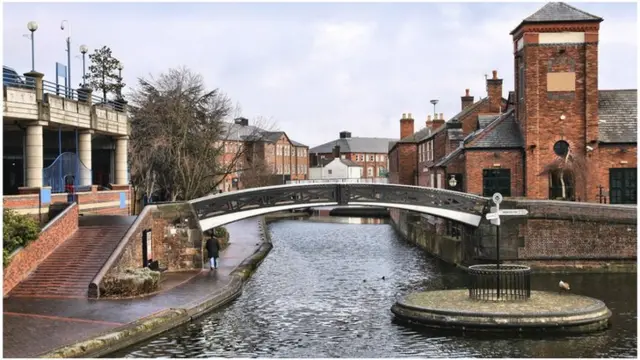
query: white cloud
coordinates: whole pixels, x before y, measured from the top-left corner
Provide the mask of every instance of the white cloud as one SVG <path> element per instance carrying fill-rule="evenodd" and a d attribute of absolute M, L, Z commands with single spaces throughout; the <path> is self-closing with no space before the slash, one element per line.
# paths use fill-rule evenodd
<path fill-rule="evenodd" d="M 156 74 L 169 68 L 184 65 L 202 74 L 209 86 L 222 88 L 234 101 L 240 102 L 247 117 L 263 116 L 275 118 L 278 127 L 296 140 L 313 146 L 336 138 L 339 131 L 350 130 L 354 136 L 395 137 L 399 135 L 398 120 L 403 112 L 412 112 L 416 118 L 416 129 L 423 127 L 425 117 L 434 111 L 429 99 L 440 99 L 436 109 L 450 119 L 460 108 L 460 97 L 468 87 L 474 96 L 486 96 L 484 77 L 496 69 L 504 80 L 504 95 L 513 88 L 513 63 L 510 31 L 524 18 L 537 10 L 541 3 L 459 4 L 153 4 L 78 4 L 4 4 L 3 63 L 23 72 L 30 68 L 30 44 L 23 36 L 28 20 L 38 20 L 40 27 L 36 34 L 36 67 L 52 80 L 55 61 L 66 62 L 65 35 L 59 28 L 61 19 L 68 19 L 73 25 L 73 52 L 83 42 L 93 49 L 107 44 L 125 65 L 125 83 L 134 85 L 137 77 Z M 636 88 L 637 37 L 635 8 L 629 5 L 581 3 L 577 7 L 606 18 L 601 25 L 599 83 L 602 88 Z M 74 57 L 72 63 L 74 83 L 80 83 L 81 60 Z"/>

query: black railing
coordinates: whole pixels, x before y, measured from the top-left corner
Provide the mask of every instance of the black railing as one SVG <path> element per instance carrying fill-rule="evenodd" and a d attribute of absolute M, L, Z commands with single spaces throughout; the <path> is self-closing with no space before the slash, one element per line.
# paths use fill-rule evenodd
<path fill-rule="evenodd" d="M 64 97 L 76 101 L 87 102 L 87 94 L 72 88 L 65 87 L 64 85 L 58 84 L 45 80 L 43 80 L 43 94 L 49 94 Z M 105 100 L 101 97 L 92 94 L 91 99 L 91 105 L 100 105 L 119 112 L 124 112 L 126 108 L 123 102 L 116 100 Z M 31 86 L 32 89 L 34 86 Z"/>
<path fill-rule="evenodd" d="M 508 264 L 500 264 L 499 270 L 495 264 L 483 264 L 479 265 L 473 265 L 468 268 L 469 282 L 468 286 L 469 292 L 469 297 L 474 300 L 526 300 L 530 298 L 531 292 L 531 271 L 530 267 L 524 265 Z"/>
<path fill-rule="evenodd" d="M 32 89 L 35 88 L 35 78 L 22 76 L 7 72 L 3 72 L 3 86 L 13 87 L 26 88 Z"/>

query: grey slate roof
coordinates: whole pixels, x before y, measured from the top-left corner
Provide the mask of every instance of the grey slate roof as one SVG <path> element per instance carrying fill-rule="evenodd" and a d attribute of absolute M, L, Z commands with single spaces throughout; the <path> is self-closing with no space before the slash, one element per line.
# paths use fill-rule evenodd
<path fill-rule="evenodd" d="M 519 28 L 525 24 L 540 23 L 574 22 L 589 21 L 595 21 L 600 22 L 604 20 L 597 16 L 593 15 L 562 2 L 549 2 L 533 14 L 522 21 L 510 34 L 513 35 Z"/>
<path fill-rule="evenodd" d="M 598 107 L 599 113 L 599 141 L 606 143 L 637 143 L 637 110 L 637 89 L 631 90 L 600 90 Z"/>
<path fill-rule="evenodd" d="M 464 135 L 463 130 L 460 128 L 453 128 L 447 130 L 448 134 L 448 138 L 451 140 L 463 140 L 465 136 Z"/>
<path fill-rule="evenodd" d="M 479 127 L 480 129 L 484 128 L 500 116 L 501 115 L 495 115 L 491 114 L 493 115 L 478 115 L 478 121 Z"/>
<path fill-rule="evenodd" d="M 349 167 L 363 167 L 350 159 L 344 159 L 340 158 L 339 161 L 345 165 Z M 335 160 L 334 158 L 324 158 L 319 160 L 322 166 L 323 167 Z M 313 166 L 314 168 L 318 168 L 321 166 L 317 165 L 319 166 Z"/>
<path fill-rule="evenodd" d="M 436 163 L 434 166 L 439 167 L 444 166 L 450 161 L 454 159 L 464 151 L 464 148 L 462 144 L 460 146 Z"/>
<path fill-rule="evenodd" d="M 268 131 L 251 125 L 243 126 L 239 124 L 231 123 L 223 123 L 223 129 L 227 131 L 228 136 L 225 136 L 225 140 L 232 141 L 246 141 L 253 137 L 256 140 L 260 140 L 273 143 L 278 141 L 285 132 L 281 131 Z M 303 144 L 289 139 L 294 146 L 307 146 Z"/>
<path fill-rule="evenodd" d="M 512 148 L 524 146 L 524 141 L 519 127 L 515 120 L 515 111 L 512 109 L 503 114 L 484 129 L 478 130 L 474 135 L 465 141 L 465 148 L 469 149 L 486 148 Z"/>
<path fill-rule="evenodd" d="M 353 137 L 349 138 L 341 138 L 317 146 L 308 150 L 311 153 L 331 153 L 334 146 L 336 145 L 340 146 L 341 153 L 387 153 L 389 148 L 389 142 L 394 142 L 398 139 L 380 138 Z"/>

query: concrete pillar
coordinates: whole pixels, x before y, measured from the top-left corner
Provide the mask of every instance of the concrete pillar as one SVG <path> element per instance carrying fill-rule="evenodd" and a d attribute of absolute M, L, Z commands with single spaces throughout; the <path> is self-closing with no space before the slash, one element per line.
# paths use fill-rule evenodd
<path fill-rule="evenodd" d="M 128 153 L 128 136 L 123 136 L 116 138 L 115 161 L 115 184 L 120 185 L 127 185 L 128 183 L 127 175 Z"/>
<path fill-rule="evenodd" d="M 92 138 L 93 130 L 83 130 L 79 132 L 78 139 L 78 154 L 80 161 L 88 170 L 81 169 L 79 185 L 84 186 L 92 185 L 92 174 L 90 170 L 92 169 Z"/>
<path fill-rule="evenodd" d="M 43 102 L 43 78 L 44 74 L 35 71 L 31 71 L 33 72 L 24 73 L 25 79 L 28 86 L 32 86 L 36 92 L 36 102 Z"/>
<path fill-rule="evenodd" d="M 43 125 L 28 125 L 26 131 L 26 166 L 27 170 L 26 173 L 26 187 L 33 188 L 38 188 L 42 187 L 43 165 Z"/>

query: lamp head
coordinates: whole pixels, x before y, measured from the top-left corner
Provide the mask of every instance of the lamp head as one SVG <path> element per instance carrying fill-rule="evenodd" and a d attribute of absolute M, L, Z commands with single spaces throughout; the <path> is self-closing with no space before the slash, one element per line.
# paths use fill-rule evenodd
<path fill-rule="evenodd" d="M 82 54 L 86 54 L 88 51 L 88 47 L 85 45 L 81 45 L 80 47 L 80 51 Z"/>
<path fill-rule="evenodd" d="M 124 68 L 123 64 L 121 63 L 123 62 L 119 62 L 118 65 L 118 70 L 122 71 Z"/>
<path fill-rule="evenodd" d="M 28 30 L 32 32 L 36 31 L 38 29 L 38 25 L 36 21 L 29 21 L 27 25 Z"/>

